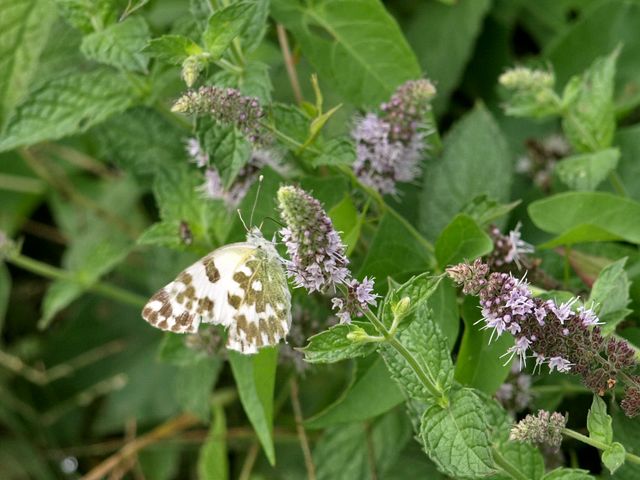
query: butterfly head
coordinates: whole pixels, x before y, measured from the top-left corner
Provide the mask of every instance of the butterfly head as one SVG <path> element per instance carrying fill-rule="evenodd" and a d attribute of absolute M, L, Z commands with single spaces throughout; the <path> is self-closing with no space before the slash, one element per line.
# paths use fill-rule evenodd
<path fill-rule="evenodd" d="M 265 252 L 268 256 L 273 257 L 280 257 L 275 247 L 274 242 L 269 240 L 265 239 L 262 233 L 258 227 L 252 227 L 247 234 L 247 242 L 261 250 Z"/>

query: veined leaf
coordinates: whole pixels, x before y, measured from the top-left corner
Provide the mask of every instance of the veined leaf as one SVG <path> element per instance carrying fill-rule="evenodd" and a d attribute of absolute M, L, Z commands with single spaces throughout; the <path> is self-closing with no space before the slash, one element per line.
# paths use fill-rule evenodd
<path fill-rule="evenodd" d="M 593 191 L 616 168 L 620 154 L 619 149 L 606 149 L 590 153 L 571 156 L 563 159 L 555 165 L 555 171 L 563 183 L 573 190 L 584 190 Z"/>
<path fill-rule="evenodd" d="M 306 361 L 312 363 L 332 363 L 351 358 L 365 356 L 371 353 L 375 350 L 375 344 L 364 342 L 358 342 L 348 338 L 347 335 L 354 332 L 364 332 L 371 336 L 376 335 L 375 330 L 371 324 L 367 322 L 362 322 L 354 321 L 349 324 L 340 324 L 332 327 L 309 338 L 308 343 L 301 351 L 304 353 Z"/>
<path fill-rule="evenodd" d="M 143 50 L 153 57 L 160 59 L 169 63 L 178 65 L 189 56 L 197 55 L 203 52 L 201 47 L 192 40 L 186 37 L 179 35 L 164 35 L 150 40 Z"/>
<path fill-rule="evenodd" d="M 298 0 L 273 0 L 272 14 L 291 31 L 300 45 L 304 54 L 318 71 L 321 78 L 327 79 L 349 101 L 358 105 L 374 105 L 386 100 L 396 87 L 405 81 L 418 78 L 421 74 L 418 63 L 396 23 L 378 0 L 325 0 L 309 3 Z"/>
<path fill-rule="evenodd" d="M 219 58 L 229 46 L 233 40 L 235 38 L 242 33 L 248 22 L 252 17 L 257 4 L 246 2 L 241 2 L 232 4 L 217 11 L 209 18 L 208 25 L 203 35 L 203 39 L 205 50 L 215 59 Z"/>
<path fill-rule="evenodd" d="M 40 53 L 45 46 L 52 23 L 56 16 L 55 10 L 47 0 L 0 0 L 0 69 L 1 73 L 0 78 L 0 131 L 16 105 L 26 96 L 34 73 L 37 67 Z"/>
<path fill-rule="evenodd" d="M 630 301 L 629 294 L 630 282 L 627 274 L 624 269 L 626 257 L 605 267 L 599 274 L 592 288 L 589 301 L 593 303 L 596 310 L 601 321 L 606 324 L 601 327 L 604 335 L 615 331 L 616 325 L 626 317 L 631 312 L 627 307 Z"/>
<path fill-rule="evenodd" d="M 125 110 L 137 99 L 133 88 L 126 78 L 112 71 L 98 70 L 85 74 L 75 74 L 55 79 L 36 90 L 17 108 L 8 125 L 0 144 L 0 152 L 46 140 L 53 140 L 84 131 L 114 114 Z"/>
<path fill-rule="evenodd" d="M 488 253 L 493 250 L 493 242 L 486 232 L 480 228 L 472 218 L 465 214 L 458 214 L 443 231 L 438 238 L 435 247 L 436 257 L 441 268 L 464 261 L 470 261 Z"/>

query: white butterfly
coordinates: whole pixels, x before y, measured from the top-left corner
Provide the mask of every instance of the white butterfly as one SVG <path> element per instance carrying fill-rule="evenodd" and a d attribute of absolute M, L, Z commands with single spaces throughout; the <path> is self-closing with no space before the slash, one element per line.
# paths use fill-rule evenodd
<path fill-rule="evenodd" d="M 259 348 L 276 344 L 289 333 L 291 321 L 291 298 L 282 261 L 273 243 L 265 239 L 256 227 L 247 233 L 247 241 L 227 245 L 215 250 L 186 269 L 174 280 L 152 296 L 142 311 L 142 317 L 154 327 L 178 333 L 195 333 L 202 322 L 222 325 L 228 328 L 227 348 L 247 354 L 257 353 Z"/>

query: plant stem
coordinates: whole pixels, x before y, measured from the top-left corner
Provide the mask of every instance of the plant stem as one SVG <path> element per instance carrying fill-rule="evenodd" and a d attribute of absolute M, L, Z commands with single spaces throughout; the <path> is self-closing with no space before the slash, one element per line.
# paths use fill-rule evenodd
<path fill-rule="evenodd" d="M 312 458 L 311 451 L 303 423 L 304 421 L 301 406 L 299 401 L 298 386 L 296 379 L 293 377 L 290 382 L 290 394 L 298 436 L 303 454 L 308 480 L 316 480 L 315 466 Z"/>
<path fill-rule="evenodd" d="M 295 66 L 291 52 L 285 28 L 279 23 L 276 26 L 278 39 L 283 56 L 286 69 L 291 87 L 297 104 L 299 105 L 303 102 L 303 98 Z"/>
<path fill-rule="evenodd" d="M 376 328 L 380 334 L 384 336 L 386 340 L 407 362 L 421 382 L 431 395 L 447 404 L 448 402 L 443 392 L 436 387 L 413 355 L 397 338 L 388 331 L 383 323 L 378 319 L 376 315 L 367 308 L 362 310 L 367 318 Z"/>
<path fill-rule="evenodd" d="M 520 470 L 506 459 L 494 445 L 492 448 L 492 453 L 495 463 L 506 473 L 512 478 L 516 480 L 528 480 L 527 476 L 520 472 Z"/>
<path fill-rule="evenodd" d="M 605 443 L 599 441 L 575 431 L 567 428 L 563 428 L 562 433 L 567 436 L 575 439 L 603 451 L 608 449 L 610 447 Z M 625 455 L 626 460 L 632 463 L 640 464 L 640 457 L 630 453 L 626 452 Z"/>
<path fill-rule="evenodd" d="M 34 194 L 42 194 L 46 189 L 46 185 L 41 181 L 37 179 L 29 177 L 0 173 L 0 190 L 5 190 L 23 193 Z"/>
<path fill-rule="evenodd" d="M 142 307 L 146 303 L 147 299 L 141 296 L 115 286 L 101 282 L 92 283 L 82 279 L 75 273 L 55 267 L 20 254 L 9 254 L 6 258 L 7 261 L 19 267 L 36 274 L 54 280 L 61 280 L 75 283 L 103 296 L 119 302 L 137 307 Z"/>
<path fill-rule="evenodd" d="M 614 169 L 609 176 L 609 180 L 611 184 L 614 189 L 620 196 L 625 197 L 629 196 L 627 192 L 623 182 L 618 173 Z"/>

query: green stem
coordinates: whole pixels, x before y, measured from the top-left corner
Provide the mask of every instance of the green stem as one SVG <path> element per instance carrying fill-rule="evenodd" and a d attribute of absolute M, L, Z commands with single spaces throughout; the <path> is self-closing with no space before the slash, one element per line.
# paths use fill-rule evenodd
<path fill-rule="evenodd" d="M 0 189 L 5 190 L 19 192 L 23 193 L 38 194 L 44 193 L 46 186 L 42 181 L 34 178 L 0 173 Z"/>
<path fill-rule="evenodd" d="M 435 386 L 419 363 L 413 355 L 395 336 L 390 333 L 382 322 L 378 319 L 376 315 L 367 308 L 362 310 L 369 321 L 374 325 L 377 330 L 385 339 L 407 362 L 421 382 L 431 395 L 438 399 L 445 404 L 449 402 L 442 392 Z"/>
<path fill-rule="evenodd" d="M 563 428 L 562 433 L 567 436 L 575 439 L 603 451 L 608 449 L 609 445 L 605 443 L 579 433 L 573 430 L 567 428 Z M 632 463 L 640 464 L 640 457 L 633 454 L 627 452 L 625 455 L 626 460 Z"/>
<path fill-rule="evenodd" d="M 11 254 L 5 259 L 11 263 L 28 271 L 53 280 L 59 280 L 72 282 L 82 286 L 89 290 L 108 298 L 130 305 L 137 307 L 142 307 L 146 303 L 147 299 L 143 297 L 106 283 L 100 282 L 91 283 L 84 280 L 72 272 L 55 267 L 20 254 Z"/>
<path fill-rule="evenodd" d="M 516 480 L 528 480 L 528 477 L 522 473 L 519 469 L 508 461 L 494 445 L 492 448 L 492 454 L 495 464 L 499 467 L 512 478 Z"/>
<path fill-rule="evenodd" d="M 620 196 L 625 197 L 629 196 L 623 183 L 620 177 L 616 171 L 612 171 L 609 176 L 609 180 L 611 184 L 614 189 Z"/>

